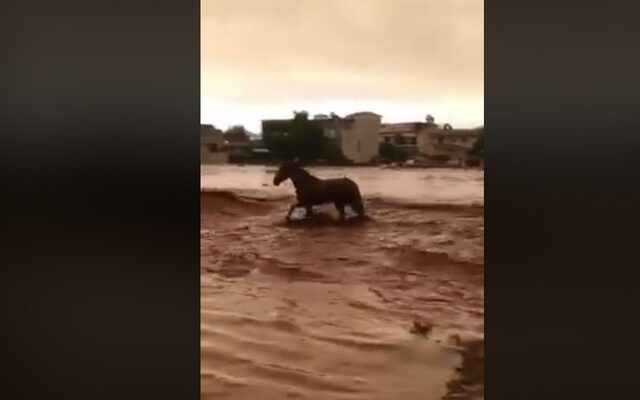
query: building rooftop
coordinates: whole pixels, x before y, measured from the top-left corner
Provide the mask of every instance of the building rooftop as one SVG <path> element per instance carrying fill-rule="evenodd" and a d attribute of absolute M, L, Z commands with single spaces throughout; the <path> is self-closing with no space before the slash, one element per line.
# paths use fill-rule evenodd
<path fill-rule="evenodd" d="M 374 116 L 382 118 L 382 116 L 376 113 L 371 112 L 367 111 L 361 111 L 363 112 L 358 112 L 350 114 L 346 116 L 347 119 L 362 115 L 367 115 Z"/>

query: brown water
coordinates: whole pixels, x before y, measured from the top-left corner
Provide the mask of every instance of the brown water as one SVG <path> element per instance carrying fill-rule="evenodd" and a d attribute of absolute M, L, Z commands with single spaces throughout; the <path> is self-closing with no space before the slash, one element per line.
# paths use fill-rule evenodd
<path fill-rule="evenodd" d="M 476 372 L 481 363 L 475 362 L 474 382 L 463 381 L 454 369 L 461 366 L 460 343 L 451 338 L 484 337 L 484 257 L 483 178 L 482 171 L 444 170 L 383 170 L 375 168 L 311 169 L 319 177 L 349 176 L 361 185 L 370 221 L 338 223 L 331 205 L 317 209 L 320 214 L 313 221 L 283 222 L 294 190 L 288 185 L 276 188 L 269 184 L 274 176 L 269 167 L 214 166 L 201 169 L 201 398 L 246 399 L 276 399 L 291 398 L 324 399 L 437 399 L 459 394 L 476 399 L 484 394 Z M 433 327 L 426 337 L 410 332 L 415 320 Z M 466 361 L 462 374 L 469 375 Z"/>

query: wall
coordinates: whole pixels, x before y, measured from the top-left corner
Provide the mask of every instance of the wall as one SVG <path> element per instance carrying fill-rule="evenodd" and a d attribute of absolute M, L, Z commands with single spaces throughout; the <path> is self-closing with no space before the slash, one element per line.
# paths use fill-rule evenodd
<path fill-rule="evenodd" d="M 357 164 L 365 164 L 371 162 L 374 158 L 378 156 L 380 141 L 381 116 L 371 113 L 357 113 L 346 117 L 352 121 L 346 125 L 342 132 L 342 150 L 345 157 Z"/>
<path fill-rule="evenodd" d="M 200 164 L 213 164 L 228 163 L 228 154 L 222 151 L 214 152 L 209 151 L 206 144 L 200 144 Z"/>

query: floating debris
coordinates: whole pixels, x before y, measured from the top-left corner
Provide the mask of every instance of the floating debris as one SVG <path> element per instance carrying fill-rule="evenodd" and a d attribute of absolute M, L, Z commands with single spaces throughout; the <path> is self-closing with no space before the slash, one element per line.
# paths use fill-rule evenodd
<path fill-rule="evenodd" d="M 424 336 L 428 336 L 431 332 L 433 328 L 433 324 L 426 322 L 424 322 L 414 321 L 413 326 L 410 331 L 412 333 L 418 335 Z"/>

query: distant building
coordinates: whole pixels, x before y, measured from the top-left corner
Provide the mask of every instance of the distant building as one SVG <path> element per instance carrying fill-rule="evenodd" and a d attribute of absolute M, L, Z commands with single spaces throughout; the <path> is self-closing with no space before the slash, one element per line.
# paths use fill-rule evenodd
<path fill-rule="evenodd" d="M 341 156 L 356 164 L 365 164 L 371 162 L 378 155 L 380 139 L 381 115 L 369 112 L 359 112 L 342 117 L 332 114 L 328 116 L 323 114 L 316 115 L 309 122 L 320 126 L 322 130 L 328 148 L 334 148 L 341 153 Z M 286 136 L 291 134 L 292 119 L 279 119 L 275 120 L 262 120 L 263 136 L 278 135 Z"/>
<path fill-rule="evenodd" d="M 438 129 L 436 130 L 426 130 L 421 132 L 417 138 L 418 152 L 428 160 L 438 163 L 454 165 L 465 165 L 469 151 L 474 145 L 480 134 L 480 129 Z"/>
<path fill-rule="evenodd" d="M 226 163 L 228 160 L 228 156 L 225 150 L 225 143 L 222 131 L 216 128 L 212 125 L 201 125 L 200 130 L 200 164 L 213 164 Z"/>
<path fill-rule="evenodd" d="M 252 152 L 251 144 L 249 142 L 227 141 L 225 144 L 225 148 L 229 157 L 238 157 L 242 158 L 251 156 Z"/>
<path fill-rule="evenodd" d="M 247 132 L 243 134 L 224 134 L 225 142 L 225 148 L 228 155 L 230 159 L 234 159 L 241 160 L 250 157 L 252 153 L 250 136 Z"/>
<path fill-rule="evenodd" d="M 402 123 L 390 123 L 382 124 L 380 135 L 381 142 L 389 143 L 404 151 L 407 156 L 412 156 L 418 153 L 418 135 L 422 132 L 439 129 L 438 125 L 432 122 L 404 122 Z"/>

